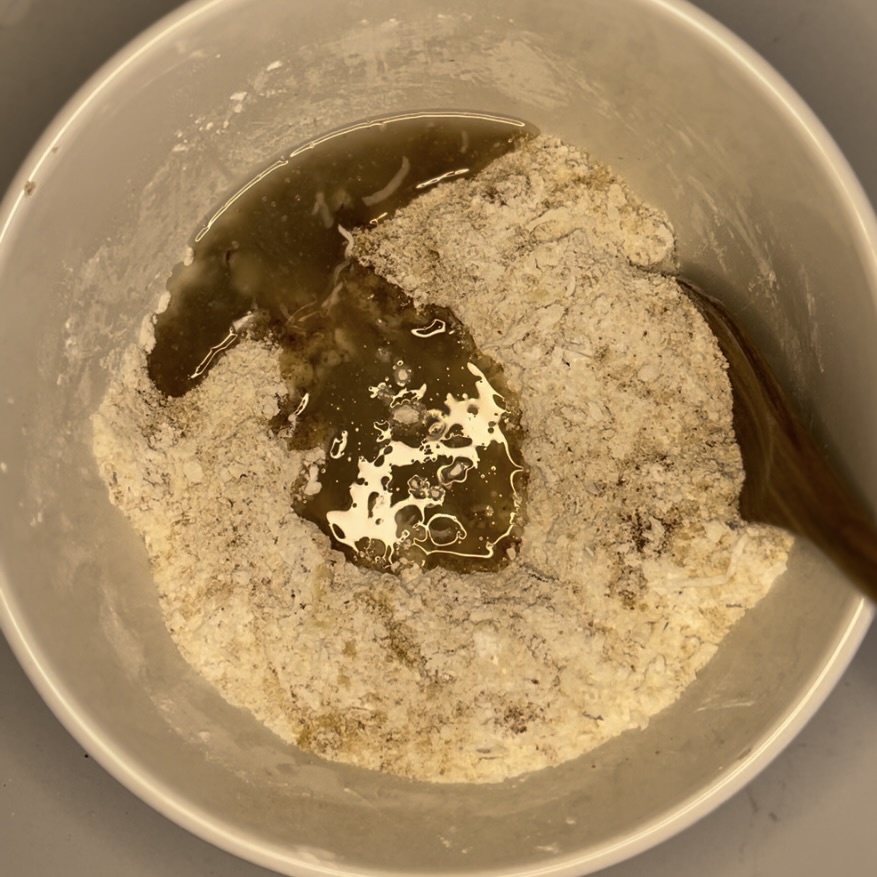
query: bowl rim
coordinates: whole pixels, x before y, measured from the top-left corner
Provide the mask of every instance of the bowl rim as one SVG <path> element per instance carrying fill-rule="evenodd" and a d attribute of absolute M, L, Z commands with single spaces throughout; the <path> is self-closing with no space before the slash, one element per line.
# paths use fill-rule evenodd
<path fill-rule="evenodd" d="M 250 839 L 245 832 L 189 804 L 183 794 L 154 781 L 114 746 L 110 745 L 69 694 L 52 666 L 41 653 L 16 607 L 4 571 L 0 568 L 0 628 L 31 683 L 68 732 L 114 778 L 151 807 L 191 833 L 225 851 L 260 866 L 298 877 L 389 877 L 396 872 L 363 868 L 352 869 L 325 862 L 308 850 L 289 850 Z M 861 596 L 826 663 L 797 703 L 753 749 L 706 787 L 678 804 L 674 810 L 592 851 L 553 857 L 514 872 L 515 877 L 580 877 L 632 858 L 675 836 L 719 807 L 763 771 L 804 728 L 828 697 L 852 661 L 871 624 L 876 609 Z M 869 256 L 864 266 L 877 301 L 877 221 L 870 201 L 848 161 L 822 122 L 780 73 L 730 29 L 686 0 L 631 0 L 656 8 L 729 57 L 730 61 L 744 71 L 809 140 L 855 221 L 860 251 Z M 113 84 L 122 73 L 194 19 L 243 0 L 189 0 L 141 32 L 106 61 L 67 101 L 29 152 L 0 203 L 0 269 L 4 241 L 11 232 L 31 183 L 38 182 L 43 168 L 65 136 Z M 457 877 L 500 877 L 511 872 L 484 870 L 457 873 Z"/>

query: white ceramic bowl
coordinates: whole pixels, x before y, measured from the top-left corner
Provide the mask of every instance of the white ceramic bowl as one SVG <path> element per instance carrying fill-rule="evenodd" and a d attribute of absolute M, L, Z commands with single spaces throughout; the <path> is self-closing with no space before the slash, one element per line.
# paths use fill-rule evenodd
<path fill-rule="evenodd" d="M 772 70 L 728 32 L 694 9 L 672 0 L 419 1 L 205 0 L 184 7 L 128 46 L 78 94 L 36 146 L 0 209 L 0 407 L 1 486 L 0 606 L 4 631 L 31 679 L 70 732 L 119 780 L 171 819 L 233 853 L 287 874 L 581 875 L 626 858 L 680 830 L 730 796 L 776 755 L 820 704 L 851 659 L 871 613 L 824 560 L 801 545 L 773 593 L 744 619 L 686 695 L 643 731 L 624 735 L 583 759 L 494 787 L 429 786 L 326 763 L 283 744 L 248 716 L 226 705 L 180 658 L 164 629 L 142 545 L 106 497 L 90 455 L 88 421 L 107 381 L 101 358 L 134 338 L 199 221 L 231 186 L 285 147 L 364 116 L 414 109 L 474 109 L 521 116 L 609 161 L 645 198 L 667 210 L 677 229 L 685 273 L 743 312 L 827 448 L 873 508 L 877 500 L 877 280 L 874 217 L 849 168 L 817 120 Z"/>

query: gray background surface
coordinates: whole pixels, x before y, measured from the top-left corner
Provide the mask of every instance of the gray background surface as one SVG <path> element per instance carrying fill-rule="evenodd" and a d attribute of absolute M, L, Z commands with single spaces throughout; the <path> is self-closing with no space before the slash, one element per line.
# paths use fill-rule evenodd
<path fill-rule="evenodd" d="M 604 872 L 607 877 L 825 877 L 863 877 L 876 873 L 877 837 L 873 816 L 877 785 L 877 633 L 874 629 L 834 694 L 795 742 L 763 774 L 729 802 L 685 833 L 642 856 Z M 119 785 L 84 753 L 45 707 L 4 642 L 0 641 L 0 872 L 11 877 L 87 874 L 97 877 L 180 875 L 195 877 L 265 877 L 270 873 L 215 849 L 168 822 Z M 696 0 L 696 4 L 729 26 L 765 56 L 802 94 L 839 142 L 875 204 L 877 190 L 877 0 Z M 134 35 L 180 3 L 176 0 L 0 0 L 0 192 L 4 189 L 44 127 L 85 79 Z"/>

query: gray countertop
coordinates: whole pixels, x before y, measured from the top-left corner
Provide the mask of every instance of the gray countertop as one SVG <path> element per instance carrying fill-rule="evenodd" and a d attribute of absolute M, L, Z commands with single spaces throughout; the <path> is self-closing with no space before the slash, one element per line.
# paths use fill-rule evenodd
<path fill-rule="evenodd" d="M 609 877 L 759 877 L 822 877 L 826 874 L 861 877 L 875 873 L 872 806 L 877 783 L 877 632 L 874 628 L 835 692 L 797 740 L 754 782 L 711 815 L 676 838 L 635 859 L 604 872 Z M 4 641 L 0 638 L 0 845 L 3 873 L 15 877 L 73 874 L 135 877 L 180 874 L 196 877 L 255 877 L 270 873 L 211 847 L 158 815 L 104 772 L 63 729 L 33 689 Z M 696 4 L 729 26 L 762 53 L 793 84 L 827 125 L 852 163 L 873 201 L 877 203 L 877 10 L 876 0 L 696 0 Z M 87 77 L 140 30 L 180 4 L 178 0 L 0 0 L 0 192 L 4 189 L 43 128 Z"/>

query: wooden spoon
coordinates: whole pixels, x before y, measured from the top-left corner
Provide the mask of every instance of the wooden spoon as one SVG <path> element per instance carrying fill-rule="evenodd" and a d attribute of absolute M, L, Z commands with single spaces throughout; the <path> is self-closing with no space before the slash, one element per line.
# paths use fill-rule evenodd
<path fill-rule="evenodd" d="M 877 601 L 877 523 L 831 465 L 791 405 L 766 362 L 738 324 L 721 304 L 686 280 L 677 278 L 681 288 L 689 295 L 710 326 L 730 366 L 728 371 L 733 393 L 733 421 L 746 475 L 739 502 L 740 515 L 747 521 L 777 525 L 809 540 L 823 551 L 863 593 Z"/>

